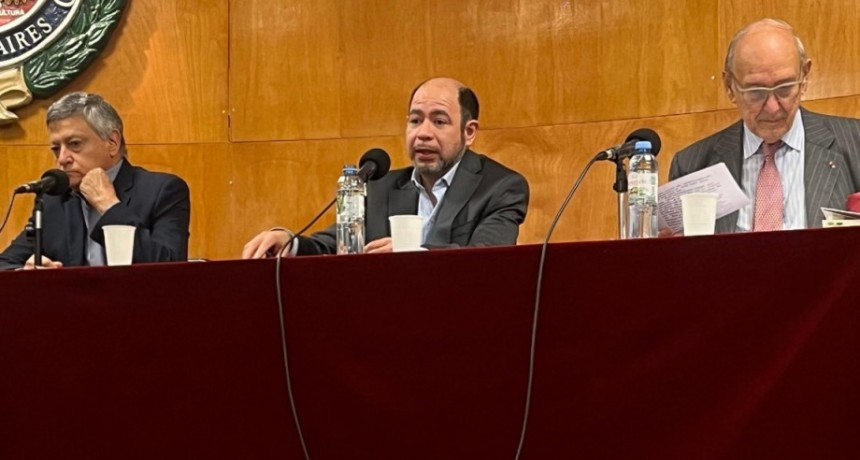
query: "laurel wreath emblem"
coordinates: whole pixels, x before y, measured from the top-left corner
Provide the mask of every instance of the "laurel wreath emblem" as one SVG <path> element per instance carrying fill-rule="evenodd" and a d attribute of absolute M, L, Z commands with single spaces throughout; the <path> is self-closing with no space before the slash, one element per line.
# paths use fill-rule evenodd
<path fill-rule="evenodd" d="M 118 23 L 126 0 L 90 0 L 85 2 L 71 24 L 62 37 L 24 65 L 24 79 L 28 88 L 35 96 L 43 98 L 50 96 L 67 84 L 94 59 L 106 45 L 114 28 Z"/>

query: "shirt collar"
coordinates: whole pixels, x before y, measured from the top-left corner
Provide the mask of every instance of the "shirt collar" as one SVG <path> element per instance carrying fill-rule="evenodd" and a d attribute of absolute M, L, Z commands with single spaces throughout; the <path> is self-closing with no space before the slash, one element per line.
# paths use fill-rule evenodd
<path fill-rule="evenodd" d="M 113 183 L 118 175 L 120 169 L 124 162 L 124 158 L 120 158 L 120 161 L 115 165 L 106 171 L 107 176 L 108 176 L 112 183 Z"/>
<path fill-rule="evenodd" d="M 792 150 L 802 152 L 805 141 L 805 133 L 801 114 L 801 110 L 797 109 L 791 127 L 781 138 L 783 143 Z M 757 135 L 744 123 L 744 158 L 745 160 L 756 153 L 759 149 L 763 141 L 763 139 Z"/>

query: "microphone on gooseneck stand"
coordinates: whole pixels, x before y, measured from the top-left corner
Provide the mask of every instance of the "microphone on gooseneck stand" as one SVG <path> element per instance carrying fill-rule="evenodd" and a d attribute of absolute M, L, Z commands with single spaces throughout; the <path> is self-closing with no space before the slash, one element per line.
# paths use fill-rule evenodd
<path fill-rule="evenodd" d="M 296 238 L 301 235 L 324 215 L 337 199 L 336 197 L 304 227 L 291 236 L 287 242 L 277 255 L 275 279 L 283 361 L 288 398 L 298 437 L 306 460 L 311 459 L 302 432 L 292 388 L 287 346 L 286 341 L 286 330 L 284 318 L 283 298 L 281 290 L 280 275 L 281 262 L 285 252 L 293 243 Z M 361 158 L 359 163 L 360 169 L 357 174 L 361 181 L 378 180 L 387 174 L 390 168 L 390 156 L 383 150 L 376 147 L 367 151 Z"/>
<path fill-rule="evenodd" d="M 598 161 L 603 160 L 616 161 L 627 158 L 635 153 L 635 143 L 641 141 L 647 141 L 651 142 L 652 148 L 652 154 L 657 155 L 661 148 L 661 140 L 658 134 L 653 130 L 646 128 L 640 128 L 628 135 L 624 143 L 607 149 L 598 153 L 597 158 Z"/>
<path fill-rule="evenodd" d="M 44 204 L 42 199 L 44 194 L 57 196 L 66 193 L 69 188 L 69 180 L 66 173 L 57 169 L 54 169 L 44 172 L 40 180 L 27 183 L 17 187 L 14 191 L 15 195 L 23 193 L 34 193 L 36 196 L 34 202 L 34 206 L 32 216 L 30 222 L 27 226 L 27 234 L 33 236 L 34 242 L 34 264 L 37 266 L 42 266 L 43 244 L 42 230 L 43 226 L 42 217 Z"/>
<path fill-rule="evenodd" d="M 377 180 L 386 175 L 390 168 L 391 161 L 389 155 L 385 150 L 378 148 L 374 148 L 367 151 L 362 157 L 359 162 L 360 169 L 357 174 L 359 178 L 365 182 L 370 181 Z"/>
<path fill-rule="evenodd" d="M 546 254 L 550 238 L 561 216 L 587 173 L 595 162 L 605 160 L 614 161 L 621 173 L 616 182 L 616 187 L 620 187 L 618 180 L 623 179 L 623 192 L 626 196 L 627 186 L 626 177 L 623 167 L 623 160 L 634 154 L 636 142 L 645 140 L 652 142 L 652 152 L 655 156 L 661 149 L 661 141 L 656 132 L 647 128 L 641 128 L 631 133 L 623 143 L 599 152 L 590 160 L 569 191 L 552 222 L 542 244 L 537 276 L 537 283 L 533 317 L 529 361 L 529 367 L 523 419 L 518 447 L 515 456 L 515 460 L 519 459 L 524 445 L 530 408 L 533 384 L 536 340 L 542 282 Z M 618 188 L 614 189 L 621 195 L 622 191 Z M 620 206 L 619 215 L 623 214 Z"/>
<path fill-rule="evenodd" d="M 46 194 L 55 196 L 64 194 L 69 188 L 69 182 L 68 175 L 64 172 L 58 169 L 52 169 L 43 173 L 40 180 L 29 182 L 18 187 L 14 191 L 15 194 L 27 193 Z"/>
<path fill-rule="evenodd" d="M 360 168 L 357 174 L 360 179 L 365 182 L 378 180 L 387 174 L 390 168 L 391 162 L 390 157 L 386 151 L 380 148 L 372 148 L 363 154 L 359 162 Z M 334 204 L 337 198 L 335 197 L 324 207 L 322 211 L 318 214 L 305 226 L 297 232 L 293 234 L 277 255 L 282 258 L 286 251 L 298 236 L 303 235 L 305 231 L 318 221 Z"/>

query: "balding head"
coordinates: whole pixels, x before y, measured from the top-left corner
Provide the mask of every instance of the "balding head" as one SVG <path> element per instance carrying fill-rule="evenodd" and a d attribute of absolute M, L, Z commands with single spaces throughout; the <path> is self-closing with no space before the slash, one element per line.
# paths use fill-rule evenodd
<path fill-rule="evenodd" d="M 763 19 L 749 25 L 738 32 L 731 41 L 726 58 L 723 79 L 727 95 L 737 106 L 747 128 L 768 143 L 777 142 L 790 130 L 799 108 L 801 96 L 805 92 L 811 64 L 803 45 L 788 23 L 773 19 Z"/>
<path fill-rule="evenodd" d="M 730 75 L 734 74 L 738 57 L 756 60 L 754 53 L 763 53 L 765 45 L 773 52 L 788 52 L 796 59 L 798 68 L 803 68 L 809 61 L 805 47 L 800 38 L 796 35 L 792 26 L 781 20 L 769 18 L 765 18 L 750 24 L 737 32 L 730 42 L 724 64 L 724 73 Z M 752 49 L 746 45 L 753 45 Z"/>
<path fill-rule="evenodd" d="M 479 103 L 476 95 L 471 89 L 461 82 L 455 79 L 447 77 L 435 77 L 420 83 L 413 91 L 409 102 L 410 108 L 416 95 L 421 89 L 426 88 L 441 91 L 445 93 L 456 94 L 456 99 L 459 106 L 461 117 L 461 129 L 469 120 L 478 120 L 479 114 Z"/>

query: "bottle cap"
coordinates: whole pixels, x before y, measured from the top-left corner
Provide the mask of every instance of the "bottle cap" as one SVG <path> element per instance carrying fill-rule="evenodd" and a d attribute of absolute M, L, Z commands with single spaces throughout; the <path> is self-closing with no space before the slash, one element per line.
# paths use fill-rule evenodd
<path fill-rule="evenodd" d="M 357 169 L 355 165 L 348 164 L 343 166 L 343 174 L 356 174 L 358 170 Z"/>
<path fill-rule="evenodd" d="M 636 141 L 634 149 L 637 150 L 646 150 L 644 149 L 650 150 L 652 149 L 652 145 L 650 141 Z"/>

